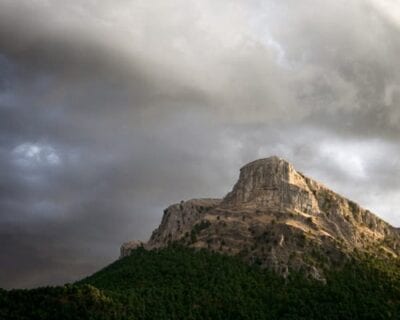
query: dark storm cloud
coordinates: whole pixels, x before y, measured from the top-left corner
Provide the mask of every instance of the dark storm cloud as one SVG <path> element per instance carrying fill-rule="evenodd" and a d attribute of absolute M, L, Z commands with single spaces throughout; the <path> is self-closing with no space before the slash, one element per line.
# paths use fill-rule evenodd
<path fill-rule="evenodd" d="M 398 226 L 400 150 L 397 142 L 400 135 L 400 90 L 397 59 L 400 48 L 399 31 L 400 17 L 391 6 L 399 7 L 388 0 L 385 7 L 378 1 L 328 1 L 318 4 L 313 1 L 236 1 L 226 2 L 204 1 L 45 1 L 5 1 L 0 4 L 0 238 L 4 248 L 0 254 L 0 287 L 24 287 L 73 281 L 96 270 L 117 257 L 119 244 L 130 239 L 147 239 L 160 220 L 163 208 L 174 202 L 194 197 L 221 197 L 232 187 L 241 165 L 256 158 L 276 154 L 286 158 L 307 175 L 312 176 L 379 213 Z"/>

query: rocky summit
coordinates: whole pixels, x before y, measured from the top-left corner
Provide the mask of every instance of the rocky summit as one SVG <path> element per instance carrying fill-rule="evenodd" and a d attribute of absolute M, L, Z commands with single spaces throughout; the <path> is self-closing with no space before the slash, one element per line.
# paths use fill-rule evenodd
<path fill-rule="evenodd" d="M 299 172 L 288 162 L 278 157 L 274 156 L 268 158 L 256 160 L 241 168 L 239 178 L 232 190 L 222 199 L 195 199 L 174 204 L 165 209 L 161 224 L 152 234 L 148 242 L 133 241 L 123 244 L 121 248 L 121 256 L 129 255 L 131 251 L 139 246 L 149 250 L 164 247 L 176 243 L 196 248 L 203 248 L 232 255 L 239 255 L 248 261 L 273 270 L 286 277 L 291 271 L 301 271 L 315 279 L 324 280 L 324 270 L 333 266 L 339 266 L 353 257 L 362 254 L 370 254 L 382 257 L 397 257 L 400 253 L 400 231 L 372 213 Z"/>

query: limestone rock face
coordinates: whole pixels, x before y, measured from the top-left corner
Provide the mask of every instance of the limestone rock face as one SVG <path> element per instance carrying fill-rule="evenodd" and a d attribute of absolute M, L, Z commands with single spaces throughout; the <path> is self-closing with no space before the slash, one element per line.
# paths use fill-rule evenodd
<path fill-rule="evenodd" d="M 194 199 L 169 206 L 165 211 L 160 225 L 153 233 L 149 241 L 143 245 L 147 250 L 163 247 L 175 242 L 196 248 L 204 248 L 229 254 L 236 254 L 251 262 L 276 271 L 286 276 L 293 270 L 303 270 L 312 277 L 320 280 L 324 279 L 323 270 L 333 265 L 339 265 L 355 252 L 365 252 L 382 256 L 400 256 L 400 231 L 385 222 L 369 211 L 362 208 L 357 204 L 330 190 L 321 184 L 296 171 L 290 163 L 277 157 L 271 157 L 254 161 L 241 168 L 239 178 L 232 190 L 222 199 Z M 121 256 L 126 255 L 138 245 L 130 242 L 121 248 Z"/>
<path fill-rule="evenodd" d="M 131 241 L 123 243 L 120 249 L 120 257 L 122 258 L 129 255 L 131 251 L 139 247 L 144 245 L 143 242 L 134 240 L 132 241 Z"/>
<path fill-rule="evenodd" d="M 164 246 L 169 243 L 179 240 L 184 234 L 191 232 L 194 225 L 204 217 L 206 212 L 215 207 L 220 203 L 221 199 L 194 199 L 187 201 L 182 201 L 178 204 L 174 204 L 165 209 L 163 217 L 159 228 L 155 230 L 147 244 L 147 248 L 155 248 Z"/>
<path fill-rule="evenodd" d="M 297 173 L 291 164 L 275 156 L 270 158 L 257 160 L 248 164 L 241 168 L 239 180 L 235 185 L 233 189 L 223 200 L 222 205 L 229 207 L 233 207 L 266 208 L 276 210 L 288 209 L 301 211 L 307 213 L 314 213 L 318 212 L 318 205 L 316 200 L 303 177 Z"/>

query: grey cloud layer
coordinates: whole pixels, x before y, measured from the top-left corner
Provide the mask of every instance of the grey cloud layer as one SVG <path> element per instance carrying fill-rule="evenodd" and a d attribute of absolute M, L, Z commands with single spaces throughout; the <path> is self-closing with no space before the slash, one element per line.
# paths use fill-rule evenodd
<path fill-rule="evenodd" d="M 190 197 L 223 196 L 236 180 L 239 166 L 256 158 L 277 154 L 287 158 L 299 169 L 374 210 L 394 224 L 399 225 L 400 191 L 400 152 L 398 144 L 400 134 L 399 35 L 400 17 L 378 1 L 270 1 L 47 1 L 20 1 L 2 0 L 0 5 L 0 237 L 6 248 L 0 252 L 0 287 L 21 287 L 73 281 L 116 259 L 119 243 L 135 238 L 146 239 L 159 222 L 163 207 Z M 388 0 L 385 4 L 397 6 Z"/>

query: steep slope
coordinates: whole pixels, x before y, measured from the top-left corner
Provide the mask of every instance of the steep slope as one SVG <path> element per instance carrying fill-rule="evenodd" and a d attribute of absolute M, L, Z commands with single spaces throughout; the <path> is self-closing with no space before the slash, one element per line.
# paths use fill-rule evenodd
<path fill-rule="evenodd" d="M 355 203 L 341 196 L 315 181 L 296 171 L 290 163 L 277 157 L 271 157 L 254 161 L 241 168 L 239 179 L 231 191 L 222 199 L 195 199 L 170 206 L 165 211 L 160 225 L 153 233 L 149 241 L 143 244 L 138 242 L 123 244 L 121 251 L 122 256 L 128 255 L 130 251 L 141 244 L 147 249 L 161 248 L 175 242 L 196 248 L 205 248 L 224 253 L 239 255 L 249 261 L 279 272 L 285 276 L 292 270 L 301 270 L 314 278 L 324 280 L 324 271 L 334 265 L 340 265 L 346 262 L 353 253 L 358 252 L 385 257 L 397 257 L 400 253 L 399 249 L 400 239 L 398 230 Z"/>

